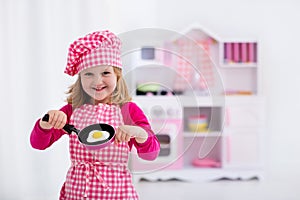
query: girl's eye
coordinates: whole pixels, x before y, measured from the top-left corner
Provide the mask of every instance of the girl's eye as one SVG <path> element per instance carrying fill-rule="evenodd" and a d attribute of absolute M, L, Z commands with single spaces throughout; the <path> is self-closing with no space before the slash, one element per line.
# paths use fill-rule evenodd
<path fill-rule="evenodd" d="M 93 74 L 94 73 L 88 72 L 84 74 L 85 76 L 90 77 L 88 76 L 93 76 Z"/>
<path fill-rule="evenodd" d="M 101 74 L 105 75 L 109 75 L 111 73 L 109 71 L 105 71 Z"/>

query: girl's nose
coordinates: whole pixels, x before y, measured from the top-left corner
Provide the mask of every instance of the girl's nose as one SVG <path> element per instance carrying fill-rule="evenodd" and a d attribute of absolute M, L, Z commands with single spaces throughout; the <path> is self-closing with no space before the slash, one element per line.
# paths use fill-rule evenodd
<path fill-rule="evenodd" d="M 99 75 L 95 77 L 95 82 L 97 83 L 101 83 L 102 81 L 102 77 L 103 76 Z"/>

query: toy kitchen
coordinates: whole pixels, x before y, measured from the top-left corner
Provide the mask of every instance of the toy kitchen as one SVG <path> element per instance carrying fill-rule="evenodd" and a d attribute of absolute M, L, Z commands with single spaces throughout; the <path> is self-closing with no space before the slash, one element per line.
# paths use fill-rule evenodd
<path fill-rule="evenodd" d="M 162 31 L 153 38 L 153 32 L 144 29 L 136 35 L 142 35 L 141 39 L 134 37 L 134 46 L 125 45 L 123 51 L 128 52 L 123 55 L 124 77 L 128 85 L 129 91 L 134 100 L 145 113 L 161 145 L 161 150 L 157 159 L 153 161 L 146 161 L 137 157 L 136 153 L 131 153 L 130 168 L 136 181 L 142 178 L 153 180 L 167 180 L 173 178 L 188 181 L 204 181 L 225 178 L 234 178 L 245 179 L 263 177 L 262 167 L 264 150 L 262 137 L 264 130 L 263 122 L 265 118 L 263 113 L 264 103 L 259 91 L 259 78 L 260 71 L 257 64 L 257 42 L 253 40 L 223 40 L 201 27 L 191 27 L 182 34 L 165 31 L 169 34 L 161 34 Z M 228 44 L 242 45 L 247 53 L 247 45 L 251 44 L 251 56 L 256 58 L 248 62 L 244 52 L 242 62 L 236 57 L 235 61 L 228 61 Z M 121 35 L 121 39 L 128 41 L 128 35 Z M 255 43 L 255 51 L 252 50 Z"/>

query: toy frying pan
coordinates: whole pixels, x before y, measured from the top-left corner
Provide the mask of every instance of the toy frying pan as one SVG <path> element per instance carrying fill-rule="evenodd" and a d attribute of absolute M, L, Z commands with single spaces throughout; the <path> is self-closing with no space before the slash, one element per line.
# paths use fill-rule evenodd
<path fill-rule="evenodd" d="M 97 150 L 105 147 L 109 145 L 112 141 L 115 135 L 115 130 L 111 125 L 103 123 L 98 123 L 100 124 L 93 124 L 88 126 L 81 130 L 80 130 L 76 128 L 72 125 L 70 124 L 66 124 L 63 128 L 69 135 L 73 132 L 77 134 L 79 140 L 87 149 L 92 150 Z M 48 122 L 49 120 L 49 114 L 46 114 L 42 119 L 42 121 Z"/>

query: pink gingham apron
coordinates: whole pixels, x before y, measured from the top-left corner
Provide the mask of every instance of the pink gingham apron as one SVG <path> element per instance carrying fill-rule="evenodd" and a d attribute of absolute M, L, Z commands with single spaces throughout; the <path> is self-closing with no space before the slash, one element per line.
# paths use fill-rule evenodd
<path fill-rule="evenodd" d="M 118 145 L 111 144 L 103 149 L 97 150 L 88 150 L 79 142 L 78 137 L 74 132 L 70 136 L 70 154 L 72 165 L 68 171 L 66 181 L 61 189 L 60 200 L 80 200 L 84 199 L 93 200 L 112 200 L 116 199 L 121 200 L 136 200 L 139 199 L 132 183 L 132 177 L 127 168 L 129 148 L 127 143 L 122 143 Z M 123 124 L 123 119 L 121 113 L 120 107 L 116 105 L 103 104 L 93 105 L 85 104 L 79 108 L 75 109 L 70 119 L 70 123 L 80 130 L 89 125 L 97 123 L 106 123 L 112 125 L 115 129 L 119 126 Z"/>

